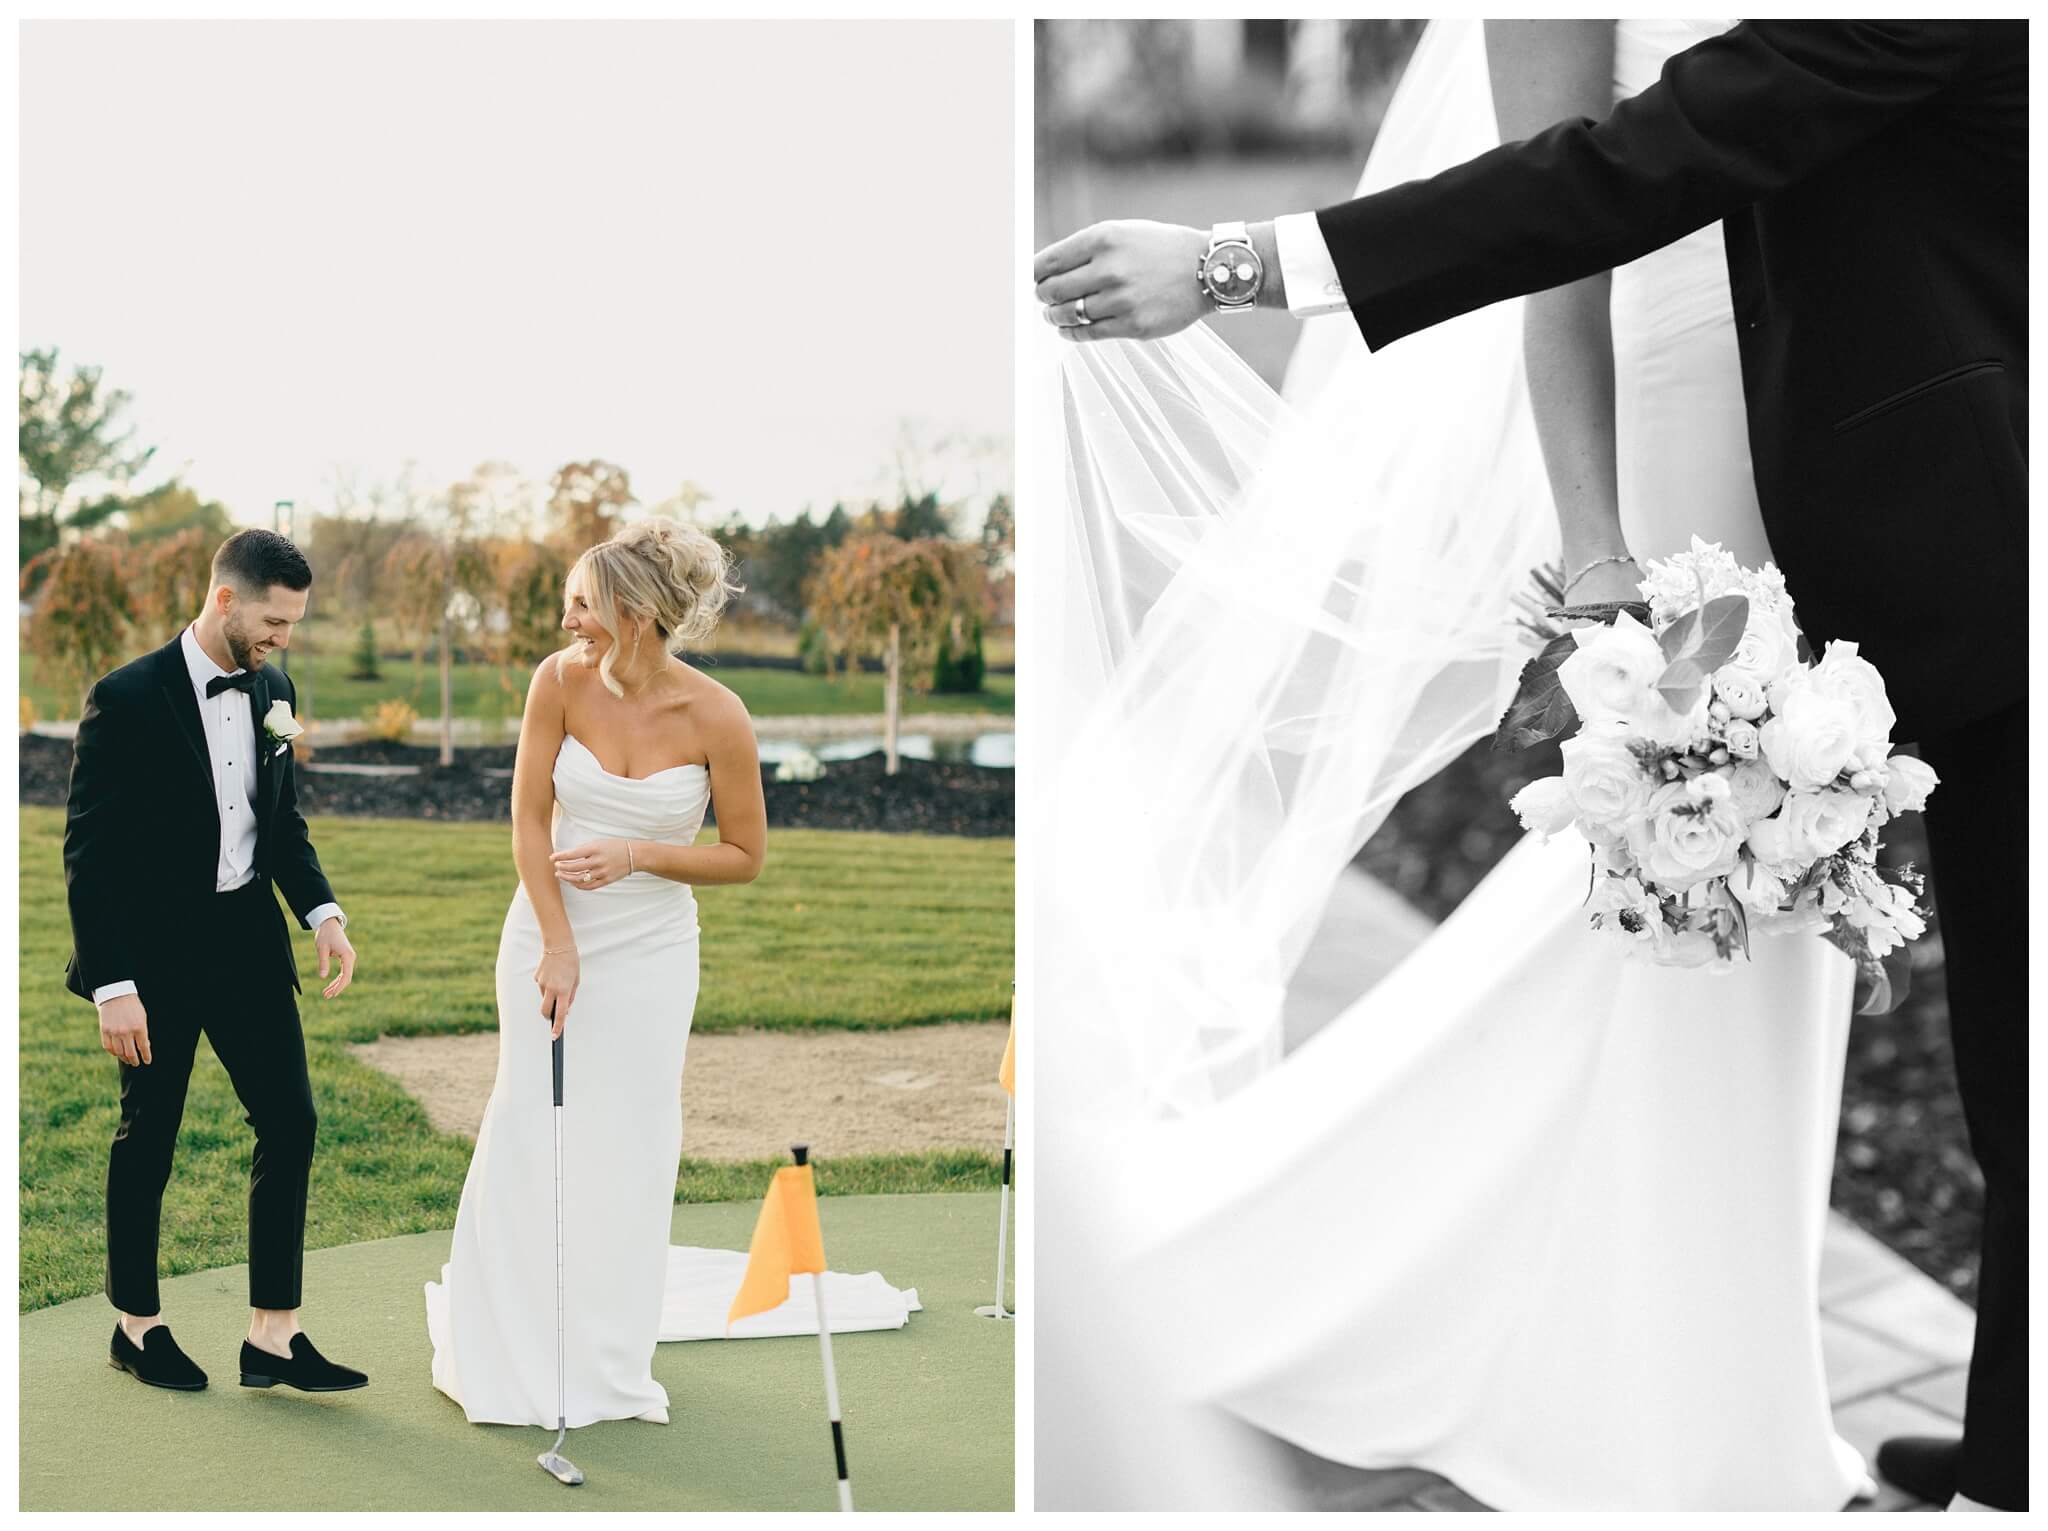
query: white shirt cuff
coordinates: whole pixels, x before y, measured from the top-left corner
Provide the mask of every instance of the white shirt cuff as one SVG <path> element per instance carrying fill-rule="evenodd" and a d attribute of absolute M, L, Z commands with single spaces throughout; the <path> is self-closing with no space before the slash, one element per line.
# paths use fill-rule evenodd
<path fill-rule="evenodd" d="M 133 981 L 121 981 L 97 987 L 92 992 L 93 1002 L 97 1005 L 102 1004 L 114 998 L 138 993 L 137 983 Z"/>
<path fill-rule="evenodd" d="M 347 924 L 347 919 L 337 903 L 330 902 L 314 909 L 306 917 L 307 928 L 316 931 L 329 917 L 339 919 L 345 931 Z"/>
<path fill-rule="evenodd" d="M 1281 216 L 1274 219 L 1274 233 L 1289 312 L 1299 318 L 1345 310 L 1348 306 L 1340 278 L 1313 212 Z"/>

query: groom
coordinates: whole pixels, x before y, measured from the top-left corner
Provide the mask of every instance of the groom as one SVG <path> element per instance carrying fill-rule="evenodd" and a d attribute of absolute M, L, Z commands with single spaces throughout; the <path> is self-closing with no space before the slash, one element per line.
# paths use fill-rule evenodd
<path fill-rule="evenodd" d="M 215 553 L 204 610 L 175 640 L 100 679 L 88 694 L 76 736 L 63 852 L 74 949 L 66 977 L 70 991 L 97 1004 L 102 1047 L 120 1061 L 120 1115 L 107 1171 L 107 1294 L 121 1316 L 111 1338 L 111 1364 L 147 1384 L 181 1391 L 204 1388 L 207 1375 L 180 1350 L 160 1312 L 157 1276 L 159 1216 L 198 1038 L 205 1032 L 255 1130 L 249 1202 L 249 1335 L 240 1352 L 241 1383 L 329 1392 L 365 1386 L 366 1375 L 325 1359 L 298 1326 L 307 1183 L 315 1136 L 315 1114 L 296 1002 L 297 971 L 272 882 L 315 936 L 322 978 L 338 963 L 328 998 L 349 987 L 356 958 L 297 806 L 291 753 L 293 685 L 264 659 L 285 647 L 306 610 L 312 571 L 291 541 L 264 530 L 233 535 Z"/>
<path fill-rule="evenodd" d="M 1598 121 L 1568 121 L 1433 177 L 1277 223 L 1198 230 L 1136 221 L 1096 225 L 1046 249 L 1034 263 L 1039 296 L 1066 339 L 1155 338 L 1242 306 L 1349 307 L 1369 349 L 1499 300 L 1563 285 L 1642 256 L 1718 219 L 1724 228 L 1758 496 L 1770 542 L 1812 642 L 1852 638 L 1885 675 L 1900 727 L 1943 780 L 1927 811 L 1959 1087 L 1986 1191 L 1977 1331 L 1962 1441 L 1888 1441 L 1878 1468 L 1931 1502 L 2015 1510 L 2026 1507 L 2027 1236 L 2026 876 L 2021 857 L 2026 819 L 2027 26 L 2024 22 L 1766 22 L 1748 22 L 1670 59 L 1659 82 Z"/>

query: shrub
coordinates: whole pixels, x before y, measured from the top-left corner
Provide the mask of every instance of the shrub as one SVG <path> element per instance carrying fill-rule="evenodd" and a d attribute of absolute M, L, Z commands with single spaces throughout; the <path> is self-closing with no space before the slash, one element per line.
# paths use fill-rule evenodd
<path fill-rule="evenodd" d="M 353 656 L 353 667 L 349 679 L 361 681 L 375 681 L 381 679 L 378 648 L 374 622 L 366 618 L 360 630 Z"/>
<path fill-rule="evenodd" d="M 418 718 L 416 710 L 403 699 L 391 699 L 375 704 L 365 711 L 367 733 L 374 738 L 396 742 L 407 741 Z"/>
<path fill-rule="evenodd" d="M 821 625 L 814 618 L 806 617 L 800 626 L 797 643 L 798 655 L 803 671 L 808 674 L 821 675 L 830 672 L 832 658 L 829 645 Z"/>
<path fill-rule="evenodd" d="M 969 622 L 967 638 L 961 650 L 956 655 L 951 627 L 941 635 L 939 649 L 935 658 L 931 691 L 941 694 L 976 694 L 982 691 L 985 671 L 981 620 L 977 617 Z"/>

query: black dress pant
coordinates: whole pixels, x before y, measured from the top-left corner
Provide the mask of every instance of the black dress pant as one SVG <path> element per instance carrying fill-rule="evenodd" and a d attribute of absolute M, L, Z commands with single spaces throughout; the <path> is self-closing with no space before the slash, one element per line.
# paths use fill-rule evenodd
<path fill-rule="evenodd" d="M 178 958 L 147 964 L 136 980 L 147 1015 L 152 1061 L 146 1065 L 119 1064 L 121 1112 L 110 1153 L 107 1184 L 107 1293 L 117 1310 L 143 1317 L 159 1312 L 157 1268 L 161 1208 L 199 1036 L 204 1033 L 227 1072 L 255 1135 L 249 1195 L 249 1303 L 259 1309 L 296 1309 L 300 1304 L 308 1176 L 314 1149 L 316 1120 L 294 990 L 280 962 L 246 962 L 251 947 L 270 953 L 268 922 L 277 920 L 274 898 L 267 880 L 260 878 L 248 888 L 213 897 L 214 915 Z"/>
<path fill-rule="evenodd" d="M 2028 1124 L 2027 863 L 2028 758 L 2025 703 L 1983 721 L 1921 741 L 1920 752 L 1941 778 L 1925 814 L 1945 962 L 1954 1057 L 1971 1147 L 1984 1173 L 1985 1195 L 1977 1324 L 1968 1382 L 1959 1492 L 2002 1511 L 2027 1507 Z"/>

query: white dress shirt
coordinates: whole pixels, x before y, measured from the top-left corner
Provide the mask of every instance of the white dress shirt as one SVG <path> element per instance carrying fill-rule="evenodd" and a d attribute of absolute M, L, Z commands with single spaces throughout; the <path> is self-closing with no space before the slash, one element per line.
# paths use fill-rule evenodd
<path fill-rule="evenodd" d="M 1348 306 L 1340 278 L 1313 212 L 1276 217 L 1274 221 L 1275 240 L 1289 312 L 1299 318 L 1345 310 Z"/>
<path fill-rule="evenodd" d="M 205 693 L 210 679 L 243 672 L 224 670 L 206 654 L 189 625 L 181 637 L 181 649 L 194 690 L 211 763 L 220 827 L 220 842 L 215 891 L 225 893 L 244 887 L 253 880 L 259 829 L 253 802 L 258 790 L 257 740 L 249 693 L 229 688 L 210 698 Z M 94 1003 L 137 992 L 134 980 L 123 980 L 94 988 Z M 315 931 L 330 916 L 347 922 L 338 905 L 331 902 L 310 911 L 305 923 Z"/>

